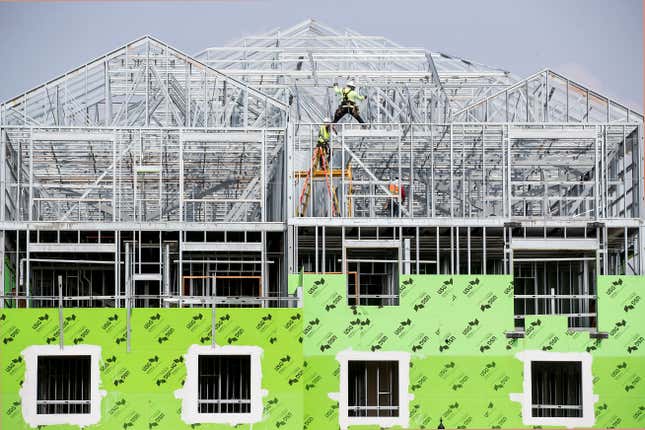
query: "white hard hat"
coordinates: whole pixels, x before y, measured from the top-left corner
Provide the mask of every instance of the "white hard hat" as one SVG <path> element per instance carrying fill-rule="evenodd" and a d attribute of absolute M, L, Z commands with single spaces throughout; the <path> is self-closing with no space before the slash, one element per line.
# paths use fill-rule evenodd
<path fill-rule="evenodd" d="M 346 85 L 349 86 L 354 87 L 355 85 L 353 80 L 349 80 Z"/>
<path fill-rule="evenodd" d="M 324 117 L 323 121 L 324 123 L 328 123 L 332 121 L 331 120 L 330 117 L 326 116 L 328 117 Z"/>

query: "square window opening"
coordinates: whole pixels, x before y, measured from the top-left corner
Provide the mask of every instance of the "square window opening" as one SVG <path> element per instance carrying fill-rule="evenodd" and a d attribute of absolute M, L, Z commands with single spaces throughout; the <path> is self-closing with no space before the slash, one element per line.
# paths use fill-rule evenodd
<path fill-rule="evenodd" d="M 399 417 L 399 361 L 348 361 L 348 417 Z"/>
<path fill-rule="evenodd" d="M 584 330 L 593 330 L 597 325 L 597 304 L 595 264 L 590 261 L 545 261 L 523 261 L 514 264 L 514 275 L 515 295 L 514 306 L 516 329 L 525 329 L 525 317 L 537 315 L 560 315 L 568 317 L 568 326 L 573 329 Z M 592 258 L 585 254 L 574 254 L 571 258 Z M 514 257 L 521 257 L 528 254 L 517 252 Z M 538 254 L 542 256 L 547 254 Z"/>
<path fill-rule="evenodd" d="M 198 412 L 202 414 L 238 414 L 251 412 L 251 357 L 247 355 L 200 355 L 198 359 Z"/>
<path fill-rule="evenodd" d="M 531 366 L 531 382 L 532 388 L 531 399 L 532 417 L 583 417 L 582 384 L 582 363 L 578 361 L 532 361 Z"/>
<path fill-rule="evenodd" d="M 91 410 L 91 357 L 83 355 L 77 356 L 39 356 L 37 362 L 37 391 L 36 414 L 90 414 Z"/>
<path fill-rule="evenodd" d="M 395 306 L 399 304 L 399 248 L 383 248 L 379 249 L 367 248 L 347 248 L 347 297 L 348 305 L 373 306 Z"/>

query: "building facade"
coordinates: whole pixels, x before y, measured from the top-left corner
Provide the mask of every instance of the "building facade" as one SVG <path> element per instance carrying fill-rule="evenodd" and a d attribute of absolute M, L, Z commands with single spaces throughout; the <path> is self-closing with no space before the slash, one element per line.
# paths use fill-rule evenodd
<path fill-rule="evenodd" d="M 0 105 L 0 213 L 4 287 L 0 313 L 3 428 L 177 429 L 182 428 L 326 429 L 371 428 L 513 428 L 538 426 L 639 428 L 645 426 L 644 339 L 645 248 L 643 116 L 548 68 L 522 80 L 506 71 L 445 54 L 400 46 L 382 37 L 335 30 L 311 20 L 283 30 L 253 36 L 191 56 L 147 35 Z M 314 156 L 323 117 L 332 116 L 339 102 L 332 86 L 350 80 L 366 99 L 358 104 L 364 125 L 347 116 L 332 127 L 327 166 Z"/>

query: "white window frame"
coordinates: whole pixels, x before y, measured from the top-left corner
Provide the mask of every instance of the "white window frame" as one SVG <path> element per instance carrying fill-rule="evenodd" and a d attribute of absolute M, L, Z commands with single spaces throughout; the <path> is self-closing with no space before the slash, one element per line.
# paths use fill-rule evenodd
<path fill-rule="evenodd" d="M 598 396 L 593 393 L 592 355 L 588 353 L 568 352 L 550 352 L 539 350 L 526 350 L 515 355 L 524 365 L 523 393 L 510 393 L 511 400 L 521 403 L 523 424 L 529 426 L 564 426 L 568 428 L 593 426 L 595 422 L 594 404 L 598 401 Z M 532 413 L 532 362 L 579 362 L 581 366 L 582 404 L 582 417 L 534 417 Z"/>
<path fill-rule="evenodd" d="M 184 357 L 187 371 L 186 379 L 183 388 L 175 391 L 175 397 L 182 399 L 181 419 L 187 424 L 210 423 L 235 425 L 240 424 L 252 424 L 262 421 L 263 407 L 262 398 L 269 393 L 261 388 L 262 379 L 261 358 L 263 352 L 262 348 L 255 346 L 214 346 L 192 345 Z M 231 356 L 233 355 L 250 356 L 251 376 L 250 387 L 251 399 L 250 412 L 242 413 L 199 413 L 199 356 Z"/>
<path fill-rule="evenodd" d="M 349 426 L 358 425 L 377 425 L 384 428 L 388 427 L 399 426 L 406 428 L 409 426 L 409 402 L 414 399 L 414 395 L 408 392 L 409 388 L 409 375 L 410 353 L 404 352 L 378 352 L 345 350 L 338 353 L 336 359 L 340 365 L 340 391 L 336 393 L 329 393 L 330 398 L 339 402 L 339 425 L 342 430 L 347 430 Z M 399 413 L 398 417 L 351 417 L 348 413 L 349 385 L 349 361 L 398 361 L 398 375 Z"/>
<path fill-rule="evenodd" d="M 32 427 L 44 425 L 77 425 L 83 427 L 99 423 L 101 416 L 101 400 L 106 394 L 105 390 L 100 390 L 100 379 L 99 362 L 101 358 L 101 347 L 94 345 L 82 345 L 66 346 L 62 349 L 57 345 L 33 345 L 22 351 L 25 363 L 25 377 L 23 385 L 19 392 L 22 400 L 22 412 L 25 422 Z M 90 356 L 90 412 L 82 414 L 37 414 L 38 373 L 38 358 L 42 356 L 54 356 L 58 357 L 71 356 Z"/>

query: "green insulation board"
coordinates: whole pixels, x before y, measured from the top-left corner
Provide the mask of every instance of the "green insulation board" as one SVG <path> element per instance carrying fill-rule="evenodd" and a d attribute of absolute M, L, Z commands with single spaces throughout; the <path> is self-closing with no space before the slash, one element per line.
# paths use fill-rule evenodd
<path fill-rule="evenodd" d="M 645 428 L 645 302 L 645 276 L 598 277 L 598 326 L 609 338 L 593 340 L 588 332 L 568 330 L 566 317 L 548 315 L 527 318 L 525 337 L 510 340 L 505 334 L 513 329 L 513 277 L 492 275 L 425 275 L 403 276 L 400 285 L 399 306 L 347 306 L 345 275 L 290 275 L 290 291 L 302 286 L 303 309 L 219 309 L 215 312 L 217 345 L 250 345 L 262 347 L 262 387 L 265 391 L 263 421 L 252 425 L 239 424 L 238 429 L 289 429 L 326 430 L 339 428 L 338 403 L 328 395 L 340 391 L 338 353 L 345 350 L 411 353 L 409 392 L 415 396 L 410 403 L 409 429 L 436 428 L 441 418 L 446 428 L 523 428 L 520 404 L 510 400 L 510 394 L 523 392 L 523 363 L 515 355 L 524 350 L 589 353 L 592 357 L 593 391 L 597 397 L 594 427 Z M 64 314 L 64 344 L 101 345 L 101 389 L 108 391 L 102 402 L 101 421 L 91 429 L 224 429 L 229 425 L 203 424 L 186 425 L 181 419 L 181 402 L 173 393 L 181 388 L 187 374 L 183 357 L 191 345 L 211 345 L 211 309 L 133 309 L 131 321 L 131 352 L 126 351 L 126 314 L 124 309 L 65 309 Z M 29 429 L 22 417 L 19 389 L 26 372 L 21 352 L 30 345 L 58 345 L 58 309 L 4 309 L 0 311 L 0 343 L 2 429 Z M 46 426 L 53 429 L 79 428 L 70 426 Z M 351 426 L 355 429 L 368 430 L 375 426 Z"/>

